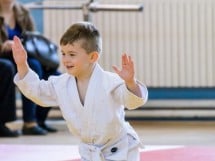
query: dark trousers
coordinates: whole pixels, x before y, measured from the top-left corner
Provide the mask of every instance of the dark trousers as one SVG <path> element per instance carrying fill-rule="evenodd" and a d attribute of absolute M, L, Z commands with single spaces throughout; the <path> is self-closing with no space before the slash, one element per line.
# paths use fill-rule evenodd
<path fill-rule="evenodd" d="M 16 120 L 16 115 L 15 96 L 15 86 L 13 82 L 13 78 L 15 73 L 15 69 L 13 63 L 10 61 L 5 59 L 1 59 L 0 57 L 0 123 L 4 124 L 4 123 Z"/>

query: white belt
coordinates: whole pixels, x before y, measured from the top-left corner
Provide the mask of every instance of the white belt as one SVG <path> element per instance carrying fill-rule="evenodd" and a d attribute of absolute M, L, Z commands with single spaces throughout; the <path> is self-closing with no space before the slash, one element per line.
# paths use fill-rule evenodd
<path fill-rule="evenodd" d="M 112 143 L 107 145 L 106 144 L 102 146 L 93 145 L 91 144 L 81 143 L 79 147 L 79 152 L 82 158 L 83 159 L 89 161 L 100 161 L 111 160 L 116 161 L 123 160 L 127 160 L 127 155 L 129 147 L 128 137 L 126 134 L 119 139 Z M 136 145 L 137 147 L 137 144 Z"/>
<path fill-rule="evenodd" d="M 102 151 L 102 149 L 101 148 L 94 145 L 86 144 L 81 144 L 79 150 L 80 153 L 83 158 L 87 160 L 94 161 L 105 161 Z"/>

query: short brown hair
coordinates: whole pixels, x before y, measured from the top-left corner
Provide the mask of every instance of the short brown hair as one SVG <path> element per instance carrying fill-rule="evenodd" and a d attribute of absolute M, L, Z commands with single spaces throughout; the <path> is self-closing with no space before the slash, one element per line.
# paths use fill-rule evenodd
<path fill-rule="evenodd" d="M 98 30 L 92 23 L 86 22 L 78 22 L 69 27 L 66 31 L 62 36 L 60 40 L 60 45 L 63 45 L 72 44 L 77 41 L 79 40 L 83 40 L 81 47 L 86 50 L 87 54 L 88 53 L 95 51 L 98 51 L 96 52 L 101 53 L 102 51 L 102 43 L 100 34 Z"/>

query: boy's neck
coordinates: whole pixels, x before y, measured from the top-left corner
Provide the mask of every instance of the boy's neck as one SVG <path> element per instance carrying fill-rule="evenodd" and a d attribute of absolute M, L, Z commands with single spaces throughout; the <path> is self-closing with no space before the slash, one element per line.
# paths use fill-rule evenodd
<path fill-rule="evenodd" d="M 88 81 L 90 79 L 96 65 L 94 62 L 88 69 L 90 70 L 86 71 L 83 75 L 80 75 L 75 77 L 76 79 L 76 81 L 81 82 Z"/>

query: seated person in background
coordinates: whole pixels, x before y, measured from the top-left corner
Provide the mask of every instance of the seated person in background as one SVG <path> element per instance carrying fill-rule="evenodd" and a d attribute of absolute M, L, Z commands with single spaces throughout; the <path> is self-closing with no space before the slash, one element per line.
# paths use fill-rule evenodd
<path fill-rule="evenodd" d="M 15 35 L 19 37 L 21 36 L 22 32 L 29 31 L 34 31 L 34 25 L 33 20 L 29 12 L 23 5 L 19 3 L 14 0 L 0 0 L 0 56 L 9 60 L 15 65 L 12 56 L 11 47 L 13 43 L 13 38 Z M 23 95 L 22 96 L 23 114 L 23 118 L 24 124 L 21 132 L 25 135 L 44 135 L 50 132 L 54 132 L 58 131 L 54 128 L 49 126 L 45 123 L 50 108 L 45 109 L 38 106 Z M 38 74 L 40 78 L 47 79 L 51 75 L 58 75 L 59 73 L 57 70 L 49 71 L 45 69 L 37 59 L 33 58 L 28 58 L 28 62 L 31 68 Z"/>
<path fill-rule="evenodd" d="M 15 69 L 14 66 L 9 60 L 3 59 L 0 58 L 0 137 L 17 137 L 18 135 L 18 131 L 13 131 L 9 129 L 6 125 L 7 122 L 15 121 L 16 119 L 16 115 L 15 96 L 15 85 L 13 82 L 13 78 L 15 73 Z"/>

